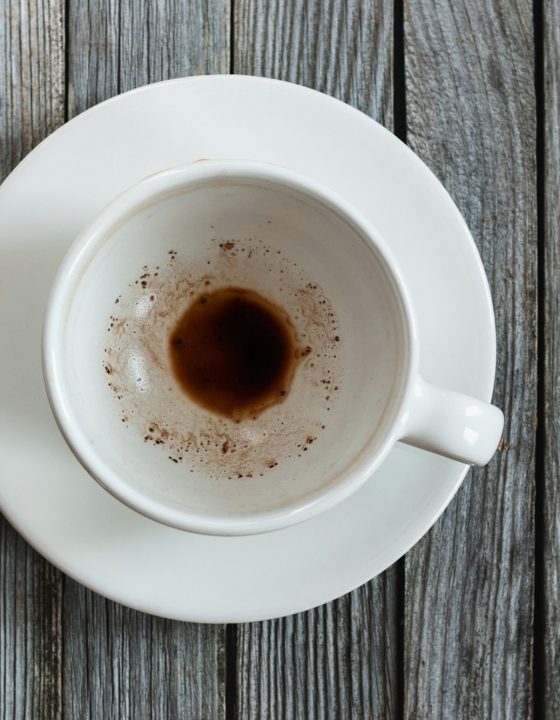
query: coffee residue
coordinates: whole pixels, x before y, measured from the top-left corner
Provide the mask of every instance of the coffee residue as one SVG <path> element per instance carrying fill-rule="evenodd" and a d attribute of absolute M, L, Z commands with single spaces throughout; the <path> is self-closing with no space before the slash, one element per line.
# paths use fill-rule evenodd
<path fill-rule="evenodd" d="M 159 265 L 144 265 L 117 298 L 112 297 L 102 366 L 107 386 L 119 404 L 122 424 L 149 444 L 158 448 L 175 464 L 191 473 L 203 470 L 208 477 L 249 478 L 272 472 L 284 461 L 321 453 L 320 436 L 328 425 L 332 406 L 344 381 L 340 359 L 341 340 L 335 311 L 319 285 L 309 279 L 291 259 L 258 238 L 229 238 L 210 236 L 197 258 L 182 258 L 177 249 L 165 250 Z M 257 280 L 251 290 L 246 287 L 248 277 Z"/>
<path fill-rule="evenodd" d="M 194 299 L 179 320 L 170 337 L 169 347 L 174 375 L 187 395 L 201 406 L 220 415 L 237 420 L 256 417 L 266 408 L 285 400 L 292 381 L 298 354 L 295 332 L 289 317 L 282 309 L 255 291 L 240 288 L 228 287 L 200 295 Z"/>

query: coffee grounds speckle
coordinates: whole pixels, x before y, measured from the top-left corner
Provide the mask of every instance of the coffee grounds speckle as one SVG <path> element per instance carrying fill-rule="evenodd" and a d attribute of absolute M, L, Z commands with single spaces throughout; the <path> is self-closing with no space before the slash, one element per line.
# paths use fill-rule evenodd
<path fill-rule="evenodd" d="M 317 434 L 326 428 L 320 413 L 331 412 L 332 395 L 320 397 L 325 404 L 318 414 L 303 421 L 299 414 L 291 415 L 289 411 L 289 393 L 286 388 L 278 389 L 276 397 L 286 401 L 287 410 L 280 413 L 268 412 L 259 417 L 254 414 L 243 420 L 229 421 L 198 412 L 188 421 L 181 420 L 181 407 L 175 413 L 170 397 L 178 392 L 173 384 L 162 387 L 162 408 L 155 412 L 149 403 L 153 395 L 153 387 L 167 376 L 169 368 L 165 346 L 166 328 L 172 323 L 185 297 L 205 296 L 231 279 L 239 271 L 244 277 L 247 261 L 258 263 L 262 272 L 278 277 L 278 291 L 294 309 L 293 319 L 304 344 L 296 352 L 302 377 L 309 378 L 310 383 L 325 380 L 321 387 L 330 387 L 333 372 L 339 387 L 341 377 L 334 346 L 341 342 L 333 309 L 317 283 L 304 279 L 297 266 L 286 258 L 275 247 L 272 261 L 270 248 L 258 238 L 226 239 L 209 239 L 216 244 L 213 258 L 202 258 L 198 266 L 182 262 L 177 250 L 168 250 L 169 261 L 160 273 L 161 265 L 145 266 L 131 282 L 128 291 L 118 296 L 120 319 L 111 316 L 108 328 L 110 343 L 104 351 L 111 359 L 111 366 L 125 367 L 131 345 L 146 359 L 146 378 L 135 376 L 134 386 L 130 386 L 125 372 L 110 372 L 115 381 L 108 386 L 115 397 L 123 403 L 123 423 L 129 432 L 137 432 L 147 444 L 168 449 L 167 457 L 177 466 L 187 462 L 185 471 L 194 472 L 193 462 L 196 457 L 209 477 L 231 477 L 231 458 L 236 458 L 237 469 L 235 475 L 244 478 L 261 477 L 291 458 L 295 461 L 304 452 L 321 452 Z M 246 427 L 256 422 L 264 423 L 265 432 L 256 436 L 246 434 Z M 272 445 L 278 453 L 272 461 L 263 455 Z M 144 316 L 137 315 L 135 309 L 139 301 L 144 302 Z M 149 278 L 150 282 L 149 297 L 141 286 Z M 146 394 L 148 405 L 141 399 Z M 293 452 L 299 445 L 301 453 Z"/>

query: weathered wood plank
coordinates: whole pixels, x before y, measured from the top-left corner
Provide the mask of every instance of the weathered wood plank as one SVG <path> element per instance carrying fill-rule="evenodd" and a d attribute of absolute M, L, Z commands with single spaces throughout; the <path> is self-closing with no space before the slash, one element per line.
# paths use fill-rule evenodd
<path fill-rule="evenodd" d="M 536 404 L 537 260 L 536 209 L 536 110 L 534 88 L 532 3 L 503 0 L 482 3 L 412 0 L 405 4 L 405 45 L 408 142 L 443 181 L 469 223 L 489 276 L 496 312 L 498 360 L 495 400 L 504 410 L 506 419 L 503 447 L 486 470 L 473 472 L 433 530 L 406 558 L 404 701 L 406 718 L 502 718 L 526 720 L 532 717 L 532 660 L 534 541 L 534 468 Z"/>
<path fill-rule="evenodd" d="M 120 60 L 119 35 L 121 4 L 118 0 L 96 0 L 92 2 L 81 2 L 77 0 L 71 0 L 68 5 L 67 34 L 66 40 L 68 57 L 67 62 L 67 115 L 71 118 L 91 106 L 121 92 L 119 72 Z"/>
<path fill-rule="evenodd" d="M 336 720 L 343 718 L 398 718 L 398 615 L 396 571 L 394 566 L 383 575 L 340 599 L 308 612 L 273 621 L 240 625 L 238 629 L 238 684 L 237 705 L 240 718 L 297 718 L 303 720 L 318 718 Z"/>
<path fill-rule="evenodd" d="M 398 639 L 399 633 L 397 568 L 393 567 L 382 576 L 340 600 L 309 612 L 274 621 L 239 626 L 237 655 L 238 675 L 237 705 L 240 718 L 322 718 L 378 717 L 387 720 L 399 716 Z M 238 0 L 234 6 L 234 69 L 236 73 L 270 76 L 305 84 L 349 102 L 391 128 L 393 121 L 392 51 L 392 3 L 387 0 L 367 0 L 342 3 L 335 0 L 291 1 Z"/>
<path fill-rule="evenodd" d="M 34 720 L 38 719 L 53 720 L 60 718 L 61 700 L 61 654 L 62 574 L 36 553 L 11 527 L 4 518 L 0 518 L 0 720 Z"/>
<path fill-rule="evenodd" d="M 0 182 L 31 149 L 64 121 L 64 0 L 0 0 Z"/>
<path fill-rule="evenodd" d="M 218 718 L 225 717 L 223 627 L 169 621 L 134 611 L 106 600 L 67 579 L 64 590 L 64 631 L 63 698 L 64 716 L 70 718 L 156 720 L 163 718 L 170 720 Z"/>
<path fill-rule="evenodd" d="M 0 720 L 34 720 L 38 718 L 53 720 L 60 717 L 61 615 L 62 575 L 32 550 L 4 519 L 0 516 Z M 17 2 L 13 0 L 0 0 L 0 182 L 35 145 L 64 121 L 64 0 Z"/>
<path fill-rule="evenodd" d="M 68 26 L 68 105 L 70 117 L 118 93 L 152 82 L 188 75 L 210 73 L 228 73 L 230 57 L 229 44 L 230 8 L 228 0 L 159 0 L 147 3 L 113 0 L 97 0 L 85 3 L 78 0 L 70 0 Z"/>
<path fill-rule="evenodd" d="M 560 89 L 560 1 L 546 0 L 543 7 L 544 37 L 544 149 L 544 251 L 543 257 L 544 279 L 544 348 L 544 377 L 540 379 L 544 384 L 544 488 L 540 518 L 543 523 L 543 546 L 544 562 L 543 585 L 543 646 L 544 650 L 543 679 L 544 695 L 542 704 L 544 720 L 555 720 L 560 717 L 560 455 L 560 430 L 559 419 L 560 397 L 560 330 L 558 325 L 560 314 L 560 282 L 559 278 L 560 258 Z"/>
<path fill-rule="evenodd" d="M 230 4 L 224 0 L 158 0 L 146 3 L 130 2 L 121 3 L 120 35 L 121 53 L 120 75 L 121 91 L 131 89 L 139 85 L 182 76 L 215 73 L 228 73 L 230 61 L 229 39 L 230 29 Z"/>
<path fill-rule="evenodd" d="M 139 719 L 222 718 L 225 712 L 225 631 L 223 626 L 206 626 L 167 621 L 130 610 L 96 595 L 67 578 L 64 585 L 64 624 L 63 707 L 65 717 L 96 720 L 100 718 Z M 71 116 L 117 93 L 152 81 L 201 72 L 229 72 L 229 3 L 224 0 L 159 0 L 153 3 L 121 2 L 114 0 L 70 0 L 68 26 L 68 109 Z"/>
<path fill-rule="evenodd" d="M 249 74 L 277 78 L 309 86 L 338 98 L 358 108 L 388 127 L 393 125 L 392 3 L 387 0 L 352 0 L 342 3 L 335 0 L 294 0 L 290 2 L 258 0 L 237 0 L 234 4 L 233 72 L 240 74 Z"/>

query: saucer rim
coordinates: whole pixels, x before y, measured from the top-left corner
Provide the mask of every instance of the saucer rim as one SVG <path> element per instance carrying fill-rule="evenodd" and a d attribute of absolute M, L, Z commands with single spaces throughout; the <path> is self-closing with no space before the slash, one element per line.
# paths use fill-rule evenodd
<path fill-rule="evenodd" d="M 0 498 L 0 504 L 8 519 L 25 538 L 42 554 L 69 575 L 91 589 L 111 599 L 139 610 L 174 619 L 218 623 L 268 619 L 306 610 L 329 601 L 359 586 L 384 570 L 411 548 L 429 529 L 447 506 L 459 488 L 468 470 L 468 466 L 458 466 L 454 485 L 445 502 L 422 524 L 423 528 L 413 534 L 413 539 L 401 544 L 397 554 L 391 560 L 377 567 L 373 575 L 368 569 L 358 574 L 350 587 L 345 583 L 333 583 L 329 593 L 314 601 L 298 602 L 284 602 L 282 608 L 277 607 L 270 612 L 228 614 L 226 610 L 219 616 L 206 613 L 203 607 L 199 613 L 187 612 L 170 612 L 168 607 L 163 613 L 153 602 L 139 602 L 124 593 L 115 593 L 102 582 L 93 582 L 87 574 L 78 570 L 50 549 L 31 527 L 22 522 Z M 397 141 L 428 174 L 431 183 L 436 182 L 456 212 L 456 220 L 462 227 L 463 241 L 469 241 L 478 266 L 479 277 L 486 292 L 486 305 L 490 347 L 486 353 L 489 364 L 486 368 L 486 390 L 478 392 L 483 400 L 490 400 L 495 370 L 495 323 L 488 282 L 475 244 L 463 218 L 439 181 L 416 155 L 389 132 L 363 113 L 335 99 L 314 90 L 282 81 L 246 76 L 200 76 L 165 81 L 135 89 L 109 99 L 78 116 L 52 134 L 24 159 L 5 181 L 0 189 L 0 197 L 24 176 L 54 139 L 61 137 L 69 125 L 79 123 L 84 116 L 93 114 L 101 109 L 121 102 L 125 98 L 166 86 L 219 81 L 236 82 L 240 80 L 258 84 L 262 83 L 288 86 L 291 91 L 308 93 L 313 96 L 318 96 L 323 103 L 326 98 L 333 106 L 360 117 L 372 126 L 376 126 L 389 136 L 392 142 Z M 276 532 L 290 532 L 290 528 Z"/>

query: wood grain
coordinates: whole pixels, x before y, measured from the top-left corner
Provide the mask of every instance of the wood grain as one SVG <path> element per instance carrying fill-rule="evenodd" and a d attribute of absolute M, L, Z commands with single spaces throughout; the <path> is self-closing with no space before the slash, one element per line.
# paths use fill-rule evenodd
<path fill-rule="evenodd" d="M 0 0 L 0 182 L 31 149 L 64 121 L 64 0 Z"/>
<path fill-rule="evenodd" d="M 143 2 L 111 0 L 92 0 L 88 2 L 70 0 L 68 24 L 68 108 L 70 117 L 113 95 L 152 82 L 188 75 L 208 73 L 228 73 L 230 57 L 229 43 L 230 7 L 228 0 L 156 0 L 152 2 Z"/>
<path fill-rule="evenodd" d="M 63 709 L 65 718 L 132 720 L 165 720 L 223 718 L 225 711 L 225 627 L 197 625 L 168 621 L 133 611 L 109 601 L 65 578 L 63 601 Z M 68 23 L 68 113 L 70 117 L 101 100 L 148 82 L 199 72 L 227 72 L 229 68 L 229 6 L 226 2 L 197 0 L 159 0 L 153 3 L 121 2 L 114 0 L 70 0 Z"/>
<path fill-rule="evenodd" d="M 283 718 L 339 720 L 343 718 L 381 718 L 389 720 L 398 717 L 398 616 L 396 568 L 391 568 L 385 574 L 338 600 L 308 612 L 269 622 L 241 625 L 238 629 L 238 688 L 237 705 L 240 718 Z"/>
<path fill-rule="evenodd" d="M 543 351 L 544 415 L 543 437 L 544 441 L 544 485 L 540 518 L 543 529 L 543 624 L 544 633 L 543 642 L 544 656 L 542 685 L 544 692 L 542 707 L 544 720 L 557 720 L 560 716 L 560 447 L 559 409 L 560 405 L 560 333 L 559 329 L 560 305 L 560 282 L 559 278 L 560 258 L 559 242 L 560 232 L 560 1 L 546 0 L 543 10 L 544 30 L 544 150 L 544 211 L 543 224 L 544 238 L 542 263 L 544 280 L 543 296 L 544 300 L 543 314 L 544 344 Z"/>
<path fill-rule="evenodd" d="M 120 16 L 122 3 L 117 0 L 96 0 L 85 2 L 78 0 L 70 0 L 68 5 L 67 32 L 67 114 L 69 119 L 95 104 L 111 97 L 120 92 Z"/>
<path fill-rule="evenodd" d="M 61 705 L 62 609 L 62 575 L 35 552 L 9 525 L 5 519 L 0 518 L 0 720 L 37 720 L 54 720 L 60 718 Z"/>
<path fill-rule="evenodd" d="M 309 86 L 338 98 L 358 108 L 388 127 L 393 126 L 392 39 L 393 34 L 392 3 L 388 0 L 349 0 L 343 3 L 336 0 L 293 0 L 287 3 L 280 0 L 236 0 L 233 21 L 233 72 L 240 74 L 248 74 L 277 78 Z"/>
<path fill-rule="evenodd" d="M 536 111 L 534 85 L 532 4 L 513 0 L 492 0 L 486 3 L 411 0 L 405 4 L 405 40 L 408 143 L 444 182 L 468 222 L 488 273 L 495 307 L 498 348 L 495 402 L 504 409 L 506 419 L 503 446 L 486 470 L 473 472 L 431 533 L 406 557 L 404 704 L 406 718 L 527 719 L 532 717 L 533 580 L 534 564 L 534 467 L 536 404 L 537 265 L 536 202 Z"/>
<path fill-rule="evenodd" d="M 228 73 L 230 62 L 229 38 L 230 34 L 230 0 L 159 0 L 145 3 L 133 2 L 121 3 L 121 59 L 120 68 L 121 92 L 139 85 L 182 76 L 215 73 Z"/>
<path fill-rule="evenodd" d="M 397 718 L 399 711 L 398 650 L 399 646 L 398 573 L 396 567 L 344 598 L 309 612 L 270 622 L 239 625 L 237 658 L 238 674 L 237 706 L 239 718 L 299 718 L 303 720 L 355 718 Z M 340 3 L 335 0 L 292 1 L 236 0 L 234 8 L 234 69 L 236 73 L 269 76 L 308 85 L 352 104 L 390 127 L 393 121 L 392 50 L 392 3 L 385 0 Z"/>
<path fill-rule="evenodd" d="M 507 420 L 503 448 L 486 470 L 472 473 L 433 531 L 406 558 L 404 689 L 401 685 L 401 581 L 396 567 L 336 602 L 286 619 L 238 626 L 236 712 L 238 718 L 401 718 L 421 719 L 532 719 L 532 666 L 533 614 L 537 271 L 535 149 L 534 45 L 531 3 L 509 0 L 472 1 L 406 0 L 405 9 L 407 140 L 443 181 L 468 221 L 489 276 L 496 310 L 498 365 L 495 401 L 504 408 Z M 225 718 L 225 628 L 164 621 L 114 604 L 65 577 L 35 553 L 4 520 L 0 518 L 0 720 Z M 230 0 L 65 0 L 0 0 L 0 180 L 31 148 L 65 119 L 118 92 L 171 76 L 230 70 Z M 301 82 L 345 100 L 393 127 L 393 0 L 234 0 L 232 70 Z M 543 504 L 539 511 L 543 529 L 542 656 L 540 715 L 547 720 L 560 718 L 560 516 L 558 414 L 560 395 L 559 347 L 560 123 L 560 1 L 543 0 L 545 135 L 543 245 L 544 411 Z"/>
<path fill-rule="evenodd" d="M 0 517 L 0 720 L 7 720 L 53 720 L 60 717 L 61 699 L 60 673 L 61 663 L 61 614 L 62 576 L 21 539 L 4 518 Z M 15 0 L 0 0 L 0 182 L 26 153 L 64 121 L 64 4 L 62 0 L 20 2 Z"/>
<path fill-rule="evenodd" d="M 180 720 L 187 718 L 197 720 L 224 718 L 224 627 L 170 621 L 134 611 L 104 599 L 86 590 L 70 579 L 66 579 L 64 590 L 64 624 L 63 703 L 64 717 L 86 719 Z"/>

